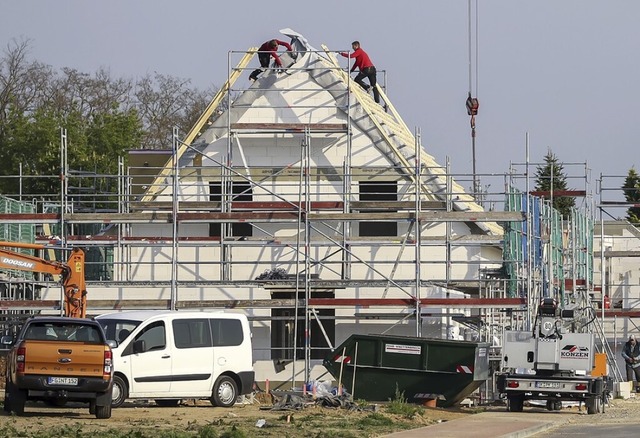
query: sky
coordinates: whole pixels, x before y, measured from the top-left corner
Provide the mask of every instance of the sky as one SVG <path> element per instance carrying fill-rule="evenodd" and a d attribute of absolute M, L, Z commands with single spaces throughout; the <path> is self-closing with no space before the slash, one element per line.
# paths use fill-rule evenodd
<path fill-rule="evenodd" d="M 290 28 L 302 34 L 317 49 L 323 44 L 334 50 L 349 50 L 351 41 L 358 39 L 380 72 L 377 80 L 386 82 L 388 96 L 411 130 L 420 129 L 423 147 L 443 166 L 448 160 L 454 174 L 470 174 L 473 168 L 471 133 L 465 102 L 469 90 L 481 103 L 476 121 L 475 168 L 483 184 L 498 187 L 501 176 L 513 166 L 517 173 L 541 163 L 550 149 L 563 164 L 571 188 L 595 191 L 601 178 L 603 187 L 619 187 L 631 166 L 639 167 L 637 118 L 640 105 L 640 0 L 471 0 L 471 33 L 469 22 L 469 0 L 396 0 L 392 2 L 349 2 L 342 0 L 275 2 L 248 0 L 231 2 L 196 0 L 30 0 L 0 1 L 0 43 L 3 50 L 12 39 L 30 39 L 32 58 L 57 68 L 70 67 L 89 74 L 106 67 L 114 76 L 135 78 L 154 72 L 191 80 L 191 85 L 201 89 L 221 86 L 228 77 L 229 51 L 243 51 L 280 36 L 279 29 Z M 595 198 L 606 199 L 606 189 Z"/>

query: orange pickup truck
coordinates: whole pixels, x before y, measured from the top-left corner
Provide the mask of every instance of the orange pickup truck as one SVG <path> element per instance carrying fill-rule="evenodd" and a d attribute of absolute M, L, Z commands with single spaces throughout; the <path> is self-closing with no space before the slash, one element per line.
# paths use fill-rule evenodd
<path fill-rule="evenodd" d="M 12 345 L 7 358 L 7 370 L 4 405 L 4 411 L 23 415 L 26 401 L 42 401 L 51 406 L 62 406 L 68 401 L 88 403 L 90 413 L 101 419 L 111 418 L 113 366 L 111 349 L 107 342 L 103 331 L 99 323 L 92 319 L 60 317 L 37 316 L 27 319 L 16 339 L 6 336 L 0 341 L 6 345 Z"/>

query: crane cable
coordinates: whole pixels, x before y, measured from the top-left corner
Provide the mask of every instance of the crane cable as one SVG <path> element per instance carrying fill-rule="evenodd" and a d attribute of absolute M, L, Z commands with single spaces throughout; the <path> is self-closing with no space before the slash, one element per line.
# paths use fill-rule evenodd
<path fill-rule="evenodd" d="M 475 116 L 478 114 L 479 104 L 477 97 L 472 97 L 473 87 L 473 76 L 472 37 L 472 0 L 468 0 L 468 27 L 469 73 L 469 89 L 466 104 L 467 112 L 470 117 L 472 152 L 473 194 L 477 195 L 479 191 L 479 184 L 476 171 L 476 150 L 475 141 L 476 133 Z M 478 5 L 477 0 L 475 0 L 475 66 L 476 94 L 478 87 Z"/>
<path fill-rule="evenodd" d="M 475 116 L 478 112 L 479 104 L 477 97 L 472 97 L 474 73 L 473 72 L 473 58 L 472 53 L 473 49 L 472 32 L 472 0 L 468 0 L 468 17 L 469 21 L 468 26 L 468 53 L 469 81 L 469 89 L 466 104 L 468 115 L 471 116 L 471 124 L 472 130 L 475 130 Z M 478 86 L 478 23 L 477 0 L 475 0 L 475 63 L 475 88 L 477 94 Z M 471 135 L 475 136 L 475 132 Z"/>

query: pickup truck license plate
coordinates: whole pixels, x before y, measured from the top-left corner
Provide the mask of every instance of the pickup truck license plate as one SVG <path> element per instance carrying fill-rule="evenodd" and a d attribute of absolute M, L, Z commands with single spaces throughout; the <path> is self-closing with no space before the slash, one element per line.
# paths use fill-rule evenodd
<path fill-rule="evenodd" d="M 77 386 L 78 384 L 78 378 L 62 377 L 48 377 L 48 383 L 52 385 L 60 385 Z"/>
<path fill-rule="evenodd" d="M 536 387 L 539 388 L 547 388 L 556 389 L 561 388 L 561 383 L 557 382 L 536 382 Z"/>

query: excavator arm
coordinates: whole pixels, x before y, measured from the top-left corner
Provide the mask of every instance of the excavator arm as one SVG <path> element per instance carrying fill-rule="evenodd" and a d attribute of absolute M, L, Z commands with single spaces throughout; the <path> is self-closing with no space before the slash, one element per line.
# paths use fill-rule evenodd
<path fill-rule="evenodd" d="M 13 242 L 0 241 L 0 269 L 9 269 L 61 275 L 61 282 L 64 292 L 64 315 L 70 317 L 82 318 L 86 317 L 86 299 L 87 293 L 85 279 L 85 252 L 78 248 L 73 249 L 69 258 L 66 263 L 58 261 L 50 261 L 37 257 L 12 251 L 5 248 L 48 249 L 44 245 Z"/>

